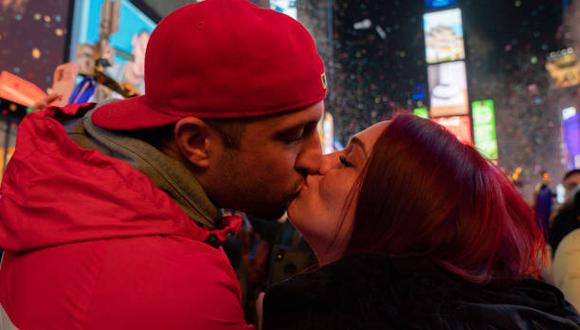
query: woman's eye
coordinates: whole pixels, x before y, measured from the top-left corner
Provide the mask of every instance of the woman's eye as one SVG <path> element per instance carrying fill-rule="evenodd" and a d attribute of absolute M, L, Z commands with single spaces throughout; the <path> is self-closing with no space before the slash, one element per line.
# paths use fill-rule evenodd
<path fill-rule="evenodd" d="M 353 164 L 347 160 L 345 156 L 340 156 L 339 159 L 342 165 L 346 167 L 353 167 Z"/>

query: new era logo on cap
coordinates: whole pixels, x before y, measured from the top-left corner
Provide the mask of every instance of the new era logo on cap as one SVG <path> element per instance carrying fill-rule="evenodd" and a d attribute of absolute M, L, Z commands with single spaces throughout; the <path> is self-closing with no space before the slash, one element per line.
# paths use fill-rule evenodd
<path fill-rule="evenodd" d="M 328 85 L 327 80 L 326 73 L 322 73 L 321 77 L 322 85 L 325 91 L 326 90 L 327 90 Z"/>

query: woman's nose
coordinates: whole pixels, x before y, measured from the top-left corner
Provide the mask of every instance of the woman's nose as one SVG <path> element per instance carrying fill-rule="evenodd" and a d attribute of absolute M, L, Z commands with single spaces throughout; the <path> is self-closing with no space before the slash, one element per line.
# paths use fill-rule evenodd
<path fill-rule="evenodd" d="M 328 154 L 323 156 L 321 165 L 319 171 L 321 175 L 324 175 L 329 172 L 329 171 L 338 167 L 340 163 L 339 159 L 340 153 L 341 152 L 333 152 L 335 153 Z"/>

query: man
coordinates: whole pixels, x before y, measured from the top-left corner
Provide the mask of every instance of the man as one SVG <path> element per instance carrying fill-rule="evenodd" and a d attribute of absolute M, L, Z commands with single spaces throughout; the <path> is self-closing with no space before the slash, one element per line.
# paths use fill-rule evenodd
<path fill-rule="evenodd" d="M 548 238 L 549 222 L 550 217 L 552 213 L 553 195 L 552 191 L 549 186 L 550 181 L 550 177 L 548 171 L 541 171 L 540 174 L 541 178 L 541 182 L 535 187 L 534 196 L 534 214 L 536 221 L 538 225 L 541 229 L 546 239 Z"/>
<path fill-rule="evenodd" d="M 550 243 L 554 256 L 552 266 L 552 274 L 553 284 L 559 288 L 564 294 L 567 300 L 578 309 L 580 308 L 580 274 L 578 271 L 580 265 L 578 261 L 580 257 L 580 169 L 575 169 L 566 173 L 562 182 L 566 190 L 566 200 L 555 218 L 550 235 Z"/>
<path fill-rule="evenodd" d="M 577 193 L 580 186 L 580 169 L 574 169 L 567 172 L 562 179 L 562 184 L 565 189 L 565 202 L 558 210 L 554 218 L 550 229 L 549 238 L 549 242 L 553 254 L 555 254 L 560 242 L 570 233 L 576 229 L 580 228 L 580 221 L 578 218 L 578 202 L 574 202 L 575 198 L 575 194 L 580 197 Z"/>
<path fill-rule="evenodd" d="M 146 95 L 98 106 L 88 104 L 49 109 L 29 115 L 21 124 L 17 145 L 0 192 L 0 245 L 6 252 L 0 271 L 0 322 L 23 329 L 245 329 L 238 282 L 219 244 L 240 225 L 240 218 L 231 212 L 218 212 L 218 208 L 237 209 L 262 218 L 275 219 L 283 214 L 287 205 L 299 192 L 306 173 L 317 172 L 322 155 L 315 127 L 323 112 L 323 100 L 326 92 L 324 68 L 308 30 L 290 17 L 255 6 L 245 0 L 210 0 L 182 7 L 161 21 L 150 37 L 145 60 Z"/>

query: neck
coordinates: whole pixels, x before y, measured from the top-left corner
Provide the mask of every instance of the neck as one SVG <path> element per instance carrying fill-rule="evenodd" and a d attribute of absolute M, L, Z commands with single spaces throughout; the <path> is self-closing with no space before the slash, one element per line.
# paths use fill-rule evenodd
<path fill-rule="evenodd" d="M 338 248 L 339 244 L 331 244 L 327 242 L 323 243 L 312 243 L 310 244 L 312 248 L 320 266 L 324 266 L 332 263 L 339 260 L 343 257 L 343 250 Z"/>

